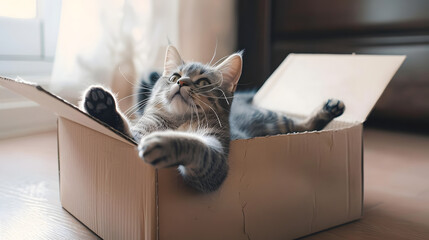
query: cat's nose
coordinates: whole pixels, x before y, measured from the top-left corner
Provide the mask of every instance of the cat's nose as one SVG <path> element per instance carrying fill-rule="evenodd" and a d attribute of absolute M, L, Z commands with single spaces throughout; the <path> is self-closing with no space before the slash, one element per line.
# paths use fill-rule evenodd
<path fill-rule="evenodd" d="M 190 85 L 190 79 L 188 78 L 182 78 L 178 80 L 177 83 L 179 85 L 181 86 L 179 87 L 188 86 Z"/>

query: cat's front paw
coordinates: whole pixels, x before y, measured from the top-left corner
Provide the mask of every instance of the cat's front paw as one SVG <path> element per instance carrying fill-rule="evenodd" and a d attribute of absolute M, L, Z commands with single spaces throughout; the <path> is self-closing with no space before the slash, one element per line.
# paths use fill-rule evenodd
<path fill-rule="evenodd" d="M 324 104 L 323 109 L 326 112 L 333 118 L 337 117 L 343 114 L 345 109 L 345 105 L 344 104 L 341 100 L 335 99 L 330 99 Z"/>
<path fill-rule="evenodd" d="M 108 125 L 125 134 L 131 136 L 126 118 L 122 116 L 117 106 L 115 98 L 111 92 L 99 86 L 92 86 L 85 92 L 83 100 L 81 104 L 81 108 L 90 115 L 100 120 Z"/>
<path fill-rule="evenodd" d="M 116 106 L 114 98 L 111 93 L 101 87 L 95 86 L 90 88 L 86 92 L 84 101 L 83 106 L 86 112 L 91 115 L 96 117 L 102 120 L 116 112 Z"/>
<path fill-rule="evenodd" d="M 138 146 L 138 150 L 140 158 L 142 158 L 145 162 L 150 164 L 157 168 L 165 168 L 167 167 L 176 166 L 180 164 L 177 160 L 174 154 L 174 146 L 173 139 L 160 133 L 153 133 L 143 138 L 142 138 Z"/>

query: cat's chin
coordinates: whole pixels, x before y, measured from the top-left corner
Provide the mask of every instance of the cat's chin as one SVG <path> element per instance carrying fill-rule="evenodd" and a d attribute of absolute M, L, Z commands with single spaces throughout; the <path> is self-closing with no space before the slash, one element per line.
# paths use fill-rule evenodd
<path fill-rule="evenodd" d="M 170 112 L 178 114 L 184 114 L 190 111 L 191 109 L 191 108 L 185 99 L 179 94 L 177 94 L 172 98 L 171 103 L 169 107 L 170 108 Z"/>

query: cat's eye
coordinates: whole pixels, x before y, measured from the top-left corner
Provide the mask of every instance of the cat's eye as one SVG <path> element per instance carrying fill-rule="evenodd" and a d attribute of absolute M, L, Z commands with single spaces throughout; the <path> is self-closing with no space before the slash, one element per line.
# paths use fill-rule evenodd
<path fill-rule="evenodd" d="M 198 79 L 195 83 L 197 85 L 201 87 L 205 86 L 210 84 L 210 81 L 206 78 L 200 78 L 202 79 Z"/>
<path fill-rule="evenodd" d="M 181 76 L 179 74 L 175 73 L 169 78 L 169 81 L 173 83 L 177 82 L 180 78 Z"/>

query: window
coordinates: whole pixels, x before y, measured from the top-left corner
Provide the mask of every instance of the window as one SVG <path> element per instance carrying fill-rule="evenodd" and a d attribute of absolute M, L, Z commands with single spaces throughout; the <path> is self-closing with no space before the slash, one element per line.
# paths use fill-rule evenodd
<path fill-rule="evenodd" d="M 21 77 L 26 80 L 36 82 L 42 85 L 47 85 L 49 82 L 54 60 L 59 25 L 61 8 L 61 0 L 0 0 L 0 75 L 12 78 Z M 0 87 L 0 138 L 25 134 L 32 132 L 37 132 L 55 128 L 55 118 L 51 112 L 45 111 L 36 104 L 5 89 Z"/>
<path fill-rule="evenodd" d="M 49 76 L 51 72 L 54 58 L 59 24 L 61 5 L 61 0 L 0 0 L 0 33 L 2 37 L 0 39 L 0 74 L 10 77 L 25 76 Z"/>

